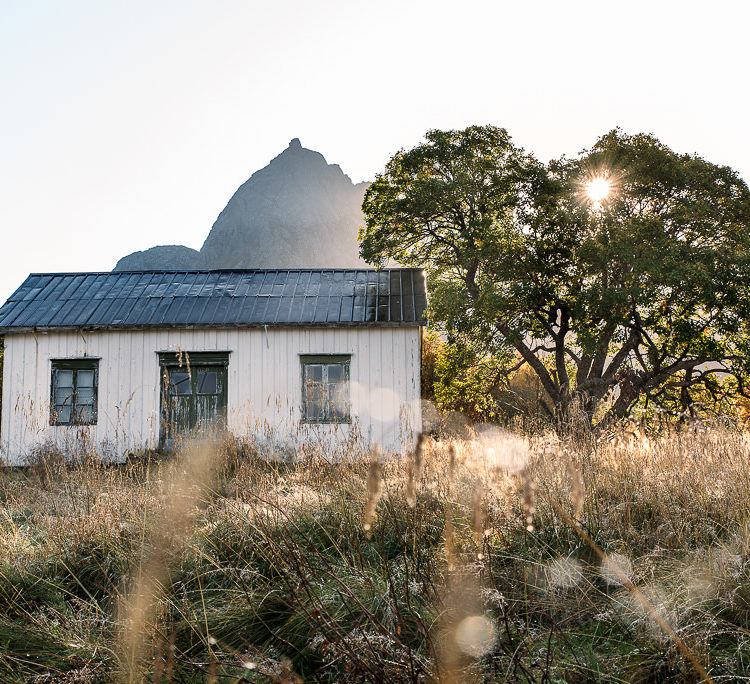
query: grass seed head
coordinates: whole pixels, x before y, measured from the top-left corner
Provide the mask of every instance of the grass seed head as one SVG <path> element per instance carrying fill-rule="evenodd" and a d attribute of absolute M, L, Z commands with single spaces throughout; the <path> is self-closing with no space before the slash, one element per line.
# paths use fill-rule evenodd
<path fill-rule="evenodd" d="M 583 477 L 581 472 L 569 455 L 567 461 L 567 467 L 570 484 L 570 495 L 574 513 L 574 518 L 579 519 L 583 513 L 585 493 L 585 487 Z"/>
<path fill-rule="evenodd" d="M 486 518 L 486 509 L 484 504 L 485 492 L 481 483 L 477 482 L 472 493 L 472 506 L 471 527 L 476 537 L 482 537 L 485 528 Z"/>
<path fill-rule="evenodd" d="M 419 433 L 416 445 L 408 464 L 407 469 L 406 497 L 409 506 L 413 507 L 416 505 L 417 487 L 422 475 L 424 463 L 424 448 L 426 440 L 424 433 Z"/>
<path fill-rule="evenodd" d="M 370 463 L 368 470 L 367 483 L 367 499 L 365 509 L 363 526 L 366 531 L 370 530 L 373 517 L 379 500 L 382 495 L 382 483 L 383 481 L 382 468 L 380 461 L 375 458 Z"/>
<path fill-rule="evenodd" d="M 527 531 L 533 531 L 534 527 L 533 522 L 533 517 L 536 511 L 536 483 L 527 468 L 523 473 L 523 491 L 521 503 Z"/>

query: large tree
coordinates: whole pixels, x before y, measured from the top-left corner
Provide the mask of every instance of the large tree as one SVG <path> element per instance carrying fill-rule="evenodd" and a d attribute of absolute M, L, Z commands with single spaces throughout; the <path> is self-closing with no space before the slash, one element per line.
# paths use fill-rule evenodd
<path fill-rule="evenodd" d="M 363 206 L 367 223 L 360 233 L 362 257 L 373 264 L 390 259 L 427 269 L 430 292 L 430 320 L 446 329 L 449 339 L 458 339 L 500 360 L 503 376 L 526 364 L 537 374 L 549 398 L 548 412 L 561 418 L 575 403 L 592 419 L 603 398 L 612 397 L 607 417 L 626 416 L 640 397 L 666 405 L 668 398 L 689 407 L 695 387 L 717 388 L 717 378 L 733 377 L 741 393 L 750 367 L 750 190 L 736 172 L 693 155 L 677 154 L 650 135 L 628 135 L 617 129 L 601 137 L 589 151 L 543 165 L 515 146 L 504 129 L 474 126 L 461 131 L 428 131 L 424 144 L 396 153 L 366 193 Z"/>

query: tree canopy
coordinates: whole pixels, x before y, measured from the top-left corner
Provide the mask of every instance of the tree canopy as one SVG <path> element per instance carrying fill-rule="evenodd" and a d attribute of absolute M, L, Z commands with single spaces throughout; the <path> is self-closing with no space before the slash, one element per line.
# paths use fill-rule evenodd
<path fill-rule="evenodd" d="M 698 385 L 718 392 L 717 378 L 734 377 L 736 391 L 743 393 L 750 365 L 750 190 L 736 172 L 693 155 L 676 153 L 649 134 L 628 135 L 617 128 L 598 139 L 589 151 L 544 165 L 514 145 L 504 128 L 475 126 L 459 131 L 428 131 L 425 143 L 394 155 L 367 191 L 363 205 L 366 223 L 360 234 L 362 258 L 374 264 L 392 258 L 406 265 L 426 267 L 430 292 L 429 319 L 446 330 L 449 340 L 460 340 L 499 361 L 499 378 L 526 364 L 538 376 L 549 400 L 548 413 L 564 414 L 575 402 L 592 418 L 604 397 L 611 397 L 608 417 L 626 416 L 640 397 L 667 408 L 674 401 L 684 409 L 693 403 L 691 393 Z"/>

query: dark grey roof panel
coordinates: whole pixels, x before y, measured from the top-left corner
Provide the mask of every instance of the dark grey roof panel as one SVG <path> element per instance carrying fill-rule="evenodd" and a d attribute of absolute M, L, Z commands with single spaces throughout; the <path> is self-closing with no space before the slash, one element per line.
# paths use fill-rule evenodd
<path fill-rule="evenodd" d="M 427 301 L 423 271 L 417 269 L 351 270 L 309 269 L 275 270 L 155 271 L 97 273 L 31 274 L 0 309 L 0 333 L 37 329 L 74 328 L 94 329 L 168 327 L 247 327 L 267 325 L 295 326 L 304 325 L 422 325 Z"/>

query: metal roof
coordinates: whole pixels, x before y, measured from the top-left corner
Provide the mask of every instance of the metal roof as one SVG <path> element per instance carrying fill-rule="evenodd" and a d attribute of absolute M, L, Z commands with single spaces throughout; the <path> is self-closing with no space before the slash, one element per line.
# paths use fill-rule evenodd
<path fill-rule="evenodd" d="M 35 330 L 188 327 L 322 326 L 359 325 L 411 326 L 424 324 L 426 297 L 424 275 L 420 269 L 345 270 L 339 269 L 265 270 L 144 271 L 93 273 L 31 274 L 0 309 L 0 334 Z"/>

